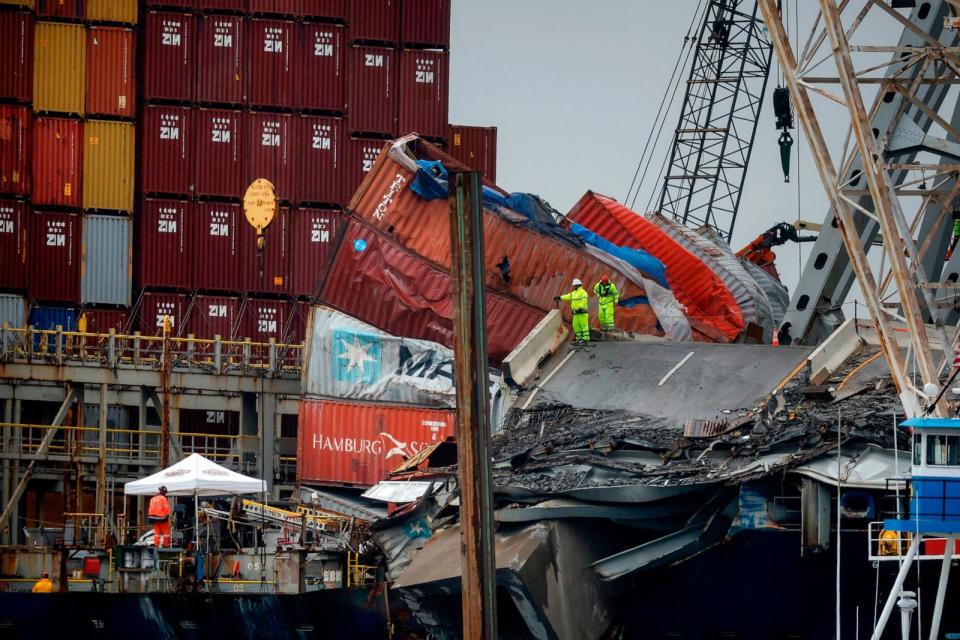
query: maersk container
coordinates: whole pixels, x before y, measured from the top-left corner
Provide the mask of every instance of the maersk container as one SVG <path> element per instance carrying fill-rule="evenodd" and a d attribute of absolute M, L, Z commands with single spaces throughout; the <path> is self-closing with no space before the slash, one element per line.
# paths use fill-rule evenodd
<path fill-rule="evenodd" d="M 143 96 L 149 100 L 191 101 L 193 96 L 196 61 L 194 36 L 195 18 L 190 14 L 163 12 L 149 12 L 146 19 L 144 50 L 143 85 Z"/>
<path fill-rule="evenodd" d="M 0 96 L 20 102 L 28 102 L 32 100 L 33 92 L 34 29 L 34 19 L 31 13 L 19 11 L 0 11 Z"/>
<path fill-rule="evenodd" d="M 83 208 L 90 210 L 109 210 L 133 213 L 134 179 L 135 129 L 133 124 L 125 122 L 94 120 L 87 120 L 84 127 L 83 178 Z"/>
<path fill-rule="evenodd" d="M 138 0 L 84 0 L 87 20 L 98 22 L 112 22 L 135 25 L 138 21 Z"/>
<path fill-rule="evenodd" d="M 31 213 L 28 204 L 20 200 L 4 199 L 0 201 L 0 289 L 11 289 L 22 290 L 26 288 L 27 231 Z"/>
<path fill-rule="evenodd" d="M 81 303 L 86 304 L 98 304 L 124 306 L 131 306 L 132 276 L 132 221 L 131 217 L 88 214 L 83 217 L 81 282 Z"/>
<path fill-rule="evenodd" d="M 83 9 L 84 5 L 84 0 L 36 0 L 36 10 L 38 15 L 45 17 L 72 18 L 82 19 L 84 15 Z"/>
<path fill-rule="evenodd" d="M 367 403 L 353 403 L 303 399 L 300 404 L 298 424 L 297 483 L 315 483 L 367 487 L 377 483 L 406 459 L 454 434 L 456 418 L 454 410 Z"/>
<path fill-rule="evenodd" d="M 245 148 L 242 138 L 243 126 L 243 115 L 241 111 L 209 109 L 199 109 L 194 112 L 195 154 L 196 159 L 194 184 L 197 196 L 241 197 L 245 190 L 243 167 Z"/>
<path fill-rule="evenodd" d="M 303 203 L 318 203 L 338 205 L 344 205 L 349 198 L 345 188 L 345 173 L 348 166 L 345 122 L 342 118 L 325 116 L 302 115 L 296 118 L 293 147 L 296 159 L 297 187 L 294 192 L 294 200 Z"/>
<path fill-rule="evenodd" d="M 27 318 L 26 310 L 27 304 L 23 296 L 12 294 L 0 294 L 0 328 L 5 324 L 12 328 L 20 328 L 26 326 Z"/>
<path fill-rule="evenodd" d="M 259 178 L 265 178 L 274 185 L 277 198 L 283 201 L 293 200 L 297 165 L 294 157 L 293 134 L 294 117 L 288 114 L 256 112 L 249 112 L 246 116 L 246 134 L 244 139 L 248 141 L 246 155 L 246 174 L 245 183 L 249 184 Z"/>
<path fill-rule="evenodd" d="M 192 288 L 192 260 L 194 223 L 191 219 L 193 205 L 189 201 L 146 198 L 142 201 L 136 219 L 138 227 L 138 241 L 135 259 L 137 267 L 137 282 L 140 287 L 164 287 L 187 289 Z"/>
<path fill-rule="evenodd" d="M 497 127 L 482 127 L 450 124 L 446 135 L 447 143 L 447 151 L 451 156 L 475 170 L 480 171 L 484 178 L 492 182 L 496 182 L 497 134 Z"/>
<path fill-rule="evenodd" d="M 78 119 L 66 118 L 36 117 L 34 121 L 32 137 L 33 141 L 32 160 L 32 201 L 34 205 L 55 205 L 80 208 L 82 202 L 82 185 L 81 181 L 83 164 L 82 121 Z"/>
<path fill-rule="evenodd" d="M 231 340 L 239 328 L 241 304 L 240 298 L 229 296 L 198 295 L 194 299 L 193 306 L 185 335 L 191 334 L 200 339 L 214 339 L 217 335 L 223 340 Z"/>
<path fill-rule="evenodd" d="M 451 5 L 450 0 L 402 0 L 400 11 L 401 15 L 400 28 L 400 45 L 415 45 L 421 47 L 448 49 L 450 42 L 450 27 Z"/>
<path fill-rule="evenodd" d="M 350 39 L 355 42 L 372 42 L 385 43 L 393 45 L 397 43 L 399 30 L 399 0 L 353 0 L 349 4 Z"/>
<path fill-rule="evenodd" d="M 187 317 L 190 299 L 187 295 L 170 293 L 145 292 L 141 297 L 138 316 L 138 323 L 140 333 L 147 336 L 160 336 L 163 332 L 164 318 L 169 317 L 171 336 L 186 335 Z"/>
<path fill-rule="evenodd" d="M 135 75 L 135 32 L 130 29 L 115 27 L 97 27 L 89 28 L 87 35 L 86 113 L 90 115 L 104 115 L 131 118 L 136 114 Z"/>
<path fill-rule="evenodd" d="M 35 111 L 83 115 L 85 107 L 86 35 L 84 26 L 75 24 L 44 22 L 37 22 L 35 26 L 34 49 L 33 106 Z"/>
<path fill-rule="evenodd" d="M 45 302 L 78 303 L 80 298 L 81 233 L 80 220 L 76 214 L 53 212 L 35 212 L 31 217 L 30 230 L 28 234 L 27 275 L 28 289 L 32 298 Z"/>
<path fill-rule="evenodd" d="M 192 260 L 193 288 L 201 290 L 242 291 L 247 266 L 244 262 L 247 253 L 240 244 L 240 225 L 247 225 L 240 204 L 228 203 L 200 202 L 195 205 L 193 236 Z"/>
<path fill-rule="evenodd" d="M 142 150 L 140 156 L 140 192 L 147 194 L 165 194 L 192 195 L 194 188 L 194 128 L 192 122 L 195 112 L 188 107 L 159 105 L 144 105 L 138 132 L 142 141 Z"/>
<path fill-rule="evenodd" d="M 345 194 L 348 203 L 371 170 L 384 146 L 387 142 L 381 139 L 375 139 L 351 137 L 347 143 L 346 169 L 344 173 L 344 182 Z"/>
<path fill-rule="evenodd" d="M 204 15 L 199 18 L 197 28 L 198 53 L 196 101 L 201 103 L 242 105 L 246 103 L 247 70 L 246 59 L 246 19 L 241 16 L 225 15 Z"/>
<path fill-rule="evenodd" d="M 290 269 L 291 293 L 300 296 L 317 297 L 332 260 L 337 231 L 343 218 L 342 210 L 336 209 L 301 208 L 291 213 L 290 236 Z"/>
<path fill-rule="evenodd" d="M 348 66 L 348 83 L 349 91 L 348 100 L 349 126 L 352 133 L 396 136 L 398 128 L 397 121 L 398 99 L 397 85 L 398 81 L 396 50 L 384 47 L 355 45 L 350 48 Z"/>
<path fill-rule="evenodd" d="M 297 29 L 293 21 L 253 19 L 249 22 L 249 99 L 252 106 L 291 108 L 296 106 L 296 88 L 297 84 L 296 67 Z"/>
<path fill-rule="evenodd" d="M 449 54 L 443 51 L 425 50 L 403 50 L 400 56 L 399 108 L 399 124 L 401 136 L 415 131 L 422 136 L 433 138 L 445 138 L 448 123 L 449 81 Z"/>
<path fill-rule="evenodd" d="M 347 28 L 342 25 L 324 23 L 306 22 L 299 26 L 297 105 L 301 111 L 323 111 L 344 112 L 346 108 L 346 64 Z"/>
<path fill-rule="evenodd" d="M 258 254 L 256 230 L 243 219 L 239 226 L 239 238 L 243 272 L 241 289 L 256 293 L 279 294 L 288 294 L 291 290 L 290 265 L 290 249 L 289 230 L 291 210 L 288 206 L 280 206 L 271 224 L 264 232 L 264 248 Z"/>
<path fill-rule="evenodd" d="M 125 335 L 131 333 L 130 328 L 131 321 L 129 309 L 108 309 L 91 307 L 82 309 L 78 324 L 78 331 L 87 333 L 108 334 L 112 328 L 116 334 Z"/>
<path fill-rule="evenodd" d="M 30 192 L 30 168 L 32 148 L 32 113 L 28 107 L 0 105 L 0 193 L 22 196 L 28 196 Z"/>
<path fill-rule="evenodd" d="M 304 18 L 314 18 L 342 22 L 346 22 L 348 18 L 348 0 L 301 0 L 301 13 Z"/>

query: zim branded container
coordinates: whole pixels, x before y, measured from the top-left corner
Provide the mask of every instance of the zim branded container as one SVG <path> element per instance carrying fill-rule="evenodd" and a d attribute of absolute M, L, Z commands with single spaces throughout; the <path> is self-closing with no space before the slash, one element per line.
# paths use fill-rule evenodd
<path fill-rule="evenodd" d="M 190 195 L 193 191 L 194 178 L 192 118 L 195 112 L 188 107 L 159 105 L 144 105 L 139 131 L 142 142 L 142 150 L 140 160 L 140 192 L 147 193 Z"/>
<path fill-rule="evenodd" d="M 243 154 L 245 150 L 242 139 L 243 125 L 242 121 L 243 115 L 241 111 L 206 109 L 199 109 L 194 112 L 195 152 L 196 160 L 194 185 L 197 194 L 202 196 L 241 197 L 245 190 L 243 167 Z"/>
<path fill-rule="evenodd" d="M 136 217 L 139 241 L 137 246 L 136 259 L 139 287 L 166 287 L 188 289 L 192 288 L 192 233 L 195 227 L 191 217 L 193 205 L 184 200 L 144 199 L 139 208 L 139 213 Z"/>
<path fill-rule="evenodd" d="M 336 234 L 343 217 L 342 211 L 335 209 L 300 208 L 292 212 L 290 227 L 290 267 L 291 293 L 300 296 L 317 296 L 331 262 L 335 245 Z"/>
<path fill-rule="evenodd" d="M 0 97 L 22 102 L 31 101 L 33 94 L 34 28 L 34 19 L 31 13 L 19 11 L 0 11 Z"/>
<path fill-rule="evenodd" d="M 397 51 L 386 47 L 354 45 L 350 49 L 348 55 L 348 106 L 349 118 L 348 122 L 351 132 L 363 134 L 378 134 L 395 136 L 397 132 Z"/>
<path fill-rule="evenodd" d="M 239 298 L 230 296 L 217 296 L 201 295 L 195 297 L 185 335 L 192 334 L 195 338 L 208 339 L 214 339 L 217 335 L 223 340 L 231 340 L 238 328 L 240 316 L 241 303 Z"/>
<path fill-rule="evenodd" d="M 295 199 L 300 202 L 344 205 L 348 198 L 345 188 L 344 174 L 348 165 L 346 155 L 345 121 L 341 118 L 325 116 L 302 115 L 296 118 L 293 148 L 296 154 L 297 172 L 297 187 L 294 193 Z"/>
<path fill-rule="evenodd" d="M 87 31 L 86 113 L 93 115 L 104 115 L 131 118 L 136 114 L 135 84 L 135 32 L 129 29 L 114 27 L 92 27 Z"/>
<path fill-rule="evenodd" d="M 0 289 L 14 289 L 21 290 L 26 288 L 27 228 L 31 215 L 29 205 L 22 201 L 10 199 L 2 199 L 0 203 Z"/>
<path fill-rule="evenodd" d="M 256 230 L 243 218 L 239 225 L 239 234 L 240 250 L 243 255 L 242 260 L 243 279 L 241 289 L 253 292 L 281 294 L 289 293 L 291 289 L 289 232 L 290 208 L 281 205 L 268 228 L 264 230 L 264 249 L 258 253 Z"/>
<path fill-rule="evenodd" d="M 81 19 L 85 16 L 83 10 L 84 4 L 84 0 L 36 0 L 35 6 L 39 16 L 44 16 L 64 18 L 76 18 Z"/>
<path fill-rule="evenodd" d="M 130 310 L 124 309 L 83 308 L 78 321 L 78 331 L 87 333 L 108 334 L 111 329 L 117 334 L 124 335 L 130 333 Z"/>
<path fill-rule="evenodd" d="M 194 8 L 195 0 L 146 0 L 145 4 L 148 9 L 169 7 L 173 7 L 185 9 L 190 9 Z"/>
<path fill-rule="evenodd" d="M 133 209 L 134 175 L 135 131 L 133 123 L 98 120 L 87 120 L 84 127 L 83 176 L 83 208 L 90 210 L 110 210 L 131 213 Z"/>
<path fill-rule="evenodd" d="M 194 207 L 191 257 L 193 278 L 193 288 L 203 290 L 241 291 L 245 281 L 246 265 L 243 260 L 246 254 L 242 249 L 239 224 L 246 225 L 241 206 L 234 203 L 199 202 Z"/>
<path fill-rule="evenodd" d="M 249 50 L 250 80 L 249 99 L 251 105 L 267 107 L 293 108 L 296 104 L 295 94 L 297 79 L 295 72 L 297 26 L 293 21 L 253 19 L 249 23 Z"/>
<path fill-rule="evenodd" d="M 85 106 L 86 36 L 84 25 L 44 22 L 37 22 L 35 26 L 34 46 L 33 103 L 34 111 L 83 115 Z"/>
<path fill-rule="evenodd" d="M 248 0 L 196 0 L 196 8 L 202 11 L 218 11 L 240 13 L 246 13 L 248 9 Z"/>
<path fill-rule="evenodd" d="M 301 0 L 300 14 L 305 18 L 313 18 L 346 22 L 348 17 L 348 4 L 351 0 Z"/>
<path fill-rule="evenodd" d="M 301 0 L 248 0 L 248 9 L 251 14 L 267 14 L 287 16 L 299 16 L 301 9 Z"/>
<path fill-rule="evenodd" d="M 151 336 L 162 336 L 164 317 L 169 317 L 171 336 L 186 335 L 187 316 L 189 305 L 189 297 L 183 294 L 144 292 L 140 300 L 138 318 L 139 331 L 144 335 Z M 156 345 L 155 350 L 160 348 Z"/>
<path fill-rule="evenodd" d="M 179 409 L 179 431 L 186 434 L 197 434 L 231 436 L 239 435 L 240 423 L 240 412 L 234 411 L 191 409 Z M 221 446 L 221 443 L 210 442 L 203 443 L 199 442 L 195 444 L 203 444 L 207 446 Z M 223 444 L 228 450 L 230 445 Z"/>
<path fill-rule="evenodd" d="M 243 105 L 246 101 L 247 76 L 245 60 L 247 43 L 245 39 L 247 20 L 241 16 L 227 15 L 204 15 L 199 17 L 197 28 L 198 55 L 196 97 L 196 101 L 202 103 Z"/>
<path fill-rule="evenodd" d="M 352 137 L 347 142 L 346 167 L 344 173 L 344 188 L 347 201 L 351 199 L 367 175 L 372 170 L 378 156 L 387 142 L 381 139 L 358 138 Z"/>
<path fill-rule="evenodd" d="M 399 0 L 354 0 L 349 2 L 349 14 L 350 36 L 351 40 L 357 42 L 375 42 L 391 44 L 397 43 L 399 27 Z"/>
<path fill-rule="evenodd" d="M 273 184 L 278 199 L 284 201 L 294 200 L 297 164 L 293 156 L 293 133 L 294 117 L 288 114 L 257 112 L 249 112 L 246 116 L 246 176 L 245 183 L 248 185 L 258 178 L 265 178 Z"/>
<path fill-rule="evenodd" d="M 390 471 L 425 448 L 444 440 L 455 433 L 455 412 L 451 410 L 383 404 L 338 402 L 322 400 L 302 399 L 300 405 L 298 426 L 297 482 L 367 486 L 378 483 Z M 357 367 L 358 372 L 350 375 L 362 375 L 363 370 Z"/>
<path fill-rule="evenodd" d="M 179 101 L 189 101 L 193 98 L 195 59 L 195 44 L 194 40 L 195 18 L 190 14 L 163 12 L 149 12 L 146 17 L 142 81 L 144 98 Z"/>
<path fill-rule="evenodd" d="M 81 303 L 86 304 L 101 304 L 123 306 L 130 306 L 132 286 L 132 218 L 125 216 L 116 216 L 88 214 L 83 216 L 81 280 Z"/>
<path fill-rule="evenodd" d="M 306 22 L 299 25 L 298 46 L 297 98 L 296 102 L 299 109 L 309 111 L 313 110 L 343 112 L 346 108 L 345 82 L 346 78 L 345 51 L 347 44 L 346 27 L 342 25 L 324 23 Z"/>
<path fill-rule="evenodd" d="M 402 0 L 400 11 L 401 15 L 400 28 L 400 39 L 401 45 L 414 45 L 425 47 L 447 49 L 450 43 L 450 26 L 451 4 L 450 0 Z"/>
<path fill-rule="evenodd" d="M 484 178 L 492 182 L 496 182 L 496 149 L 497 131 L 496 127 L 480 127 L 450 124 L 446 135 L 447 149 L 449 155 L 471 168 L 481 172 Z"/>
<path fill-rule="evenodd" d="M 30 230 L 28 234 L 27 275 L 28 289 L 32 298 L 45 302 L 78 303 L 80 298 L 81 232 L 79 215 L 70 213 L 36 212 L 31 215 Z"/>
<path fill-rule="evenodd" d="M 32 114 L 29 107 L 0 105 L 0 193 L 22 196 L 30 195 L 30 187 L 32 142 L 31 138 L 32 128 Z"/>
<path fill-rule="evenodd" d="M 82 201 L 82 187 L 81 183 L 83 142 L 82 121 L 78 119 L 64 118 L 36 117 L 34 121 L 32 137 L 33 141 L 32 160 L 32 201 L 34 205 L 56 205 L 80 208 Z"/>
<path fill-rule="evenodd" d="M 448 115 L 449 81 L 449 54 L 443 51 L 421 50 L 403 50 L 400 55 L 399 108 L 399 126 L 401 135 L 415 132 L 423 136 L 434 138 L 443 138 L 446 134 Z"/>
<path fill-rule="evenodd" d="M 138 21 L 138 0 L 84 0 L 87 21 L 96 22 L 114 22 L 135 25 Z"/>
<path fill-rule="evenodd" d="M 272 339 L 278 343 L 285 343 L 291 328 L 291 303 L 287 300 L 248 298 L 244 308 L 239 337 L 248 338 L 253 342 L 260 343 L 268 343 Z"/>

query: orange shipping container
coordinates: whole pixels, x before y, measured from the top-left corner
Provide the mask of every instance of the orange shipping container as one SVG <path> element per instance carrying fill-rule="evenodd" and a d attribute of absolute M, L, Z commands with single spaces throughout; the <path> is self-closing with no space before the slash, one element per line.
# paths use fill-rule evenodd
<path fill-rule="evenodd" d="M 381 404 L 352 403 L 304 399 L 300 404 L 298 428 L 297 482 L 345 485 L 369 486 L 377 483 L 390 471 L 424 448 L 441 441 L 454 434 L 455 411 Z M 364 375 L 357 367 L 357 375 Z"/>
<path fill-rule="evenodd" d="M 87 35 L 87 62 L 86 113 L 98 115 L 109 115 L 132 118 L 135 114 L 135 77 L 134 70 L 135 32 L 129 29 L 110 27 L 91 27 Z"/>

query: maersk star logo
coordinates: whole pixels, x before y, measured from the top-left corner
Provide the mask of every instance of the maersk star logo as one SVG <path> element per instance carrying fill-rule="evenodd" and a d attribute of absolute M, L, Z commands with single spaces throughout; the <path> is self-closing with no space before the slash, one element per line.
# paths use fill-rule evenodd
<path fill-rule="evenodd" d="M 375 336 L 343 330 L 334 330 L 332 337 L 335 378 L 340 381 L 368 384 L 375 382 L 380 376 L 381 349 L 379 339 Z"/>

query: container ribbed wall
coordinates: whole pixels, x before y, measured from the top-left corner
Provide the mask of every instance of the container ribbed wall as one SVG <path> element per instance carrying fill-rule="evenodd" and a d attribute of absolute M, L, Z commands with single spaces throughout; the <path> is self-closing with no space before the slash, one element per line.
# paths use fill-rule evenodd
<path fill-rule="evenodd" d="M 86 28 L 82 25 L 61 23 L 37 22 L 35 26 L 34 49 L 34 81 L 33 96 L 35 111 L 83 115 L 84 111 L 86 56 Z"/>
<path fill-rule="evenodd" d="M 86 304 L 104 304 L 126 306 L 131 305 L 132 275 L 132 220 L 128 217 L 88 214 L 83 217 L 81 282 L 81 303 Z"/>
<path fill-rule="evenodd" d="M 84 209 L 121 211 L 129 213 L 133 211 L 135 129 L 133 124 L 123 122 L 92 120 L 87 120 L 84 129 L 84 138 L 83 164 L 84 168 L 83 205 Z"/>

